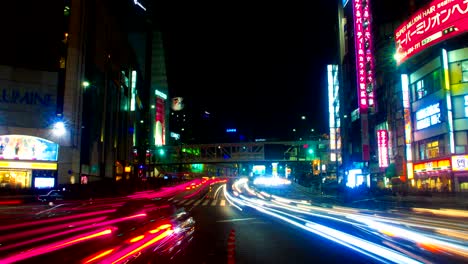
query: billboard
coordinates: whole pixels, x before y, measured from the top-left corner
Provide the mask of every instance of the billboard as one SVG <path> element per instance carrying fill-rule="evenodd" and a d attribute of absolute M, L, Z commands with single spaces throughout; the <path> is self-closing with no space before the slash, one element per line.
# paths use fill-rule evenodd
<path fill-rule="evenodd" d="M 49 161 L 57 161 L 58 157 L 58 144 L 51 141 L 45 139 L 32 136 L 20 135 L 0 135 L 0 159 L 11 160 L 26 160 Z"/>
<path fill-rule="evenodd" d="M 428 47 L 447 39 L 459 35 L 468 31 L 468 1 L 464 0 L 435 0 L 428 5 L 418 10 L 412 17 L 401 24 L 395 31 L 396 53 L 397 64 L 400 64 L 411 57 Z"/>
<path fill-rule="evenodd" d="M 173 111 L 179 111 L 183 110 L 184 106 L 183 99 L 183 97 L 176 97 L 172 98 L 172 107 L 171 107 Z"/>
<path fill-rule="evenodd" d="M 155 126 L 154 131 L 154 135 L 155 145 L 157 146 L 161 146 L 166 144 L 165 140 L 166 122 L 166 102 L 167 96 L 163 93 L 155 89 L 156 101 Z"/>

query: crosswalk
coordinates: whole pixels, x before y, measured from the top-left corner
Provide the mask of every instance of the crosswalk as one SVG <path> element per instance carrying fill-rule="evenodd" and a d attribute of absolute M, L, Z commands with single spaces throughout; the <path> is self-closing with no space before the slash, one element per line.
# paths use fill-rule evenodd
<path fill-rule="evenodd" d="M 224 199 L 184 199 L 180 200 L 173 200 L 172 203 L 178 206 L 194 206 L 192 207 L 200 206 L 213 207 L 218 206 L 222 207 L 231 206 L 229 202 L 228 202 Z"/>

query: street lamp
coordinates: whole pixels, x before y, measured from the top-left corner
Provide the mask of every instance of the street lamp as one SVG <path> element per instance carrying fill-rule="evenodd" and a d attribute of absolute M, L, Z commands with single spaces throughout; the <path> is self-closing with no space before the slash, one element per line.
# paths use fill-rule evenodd
<path fill-rule="evenodd" d="M 65 126 L 64 122 L 60 121 L 56 122 L 53 126 L 53 131 L 54 135 L 59 136 L 59 137 L 65 134 L 66 130 L 65 131 Z"/>

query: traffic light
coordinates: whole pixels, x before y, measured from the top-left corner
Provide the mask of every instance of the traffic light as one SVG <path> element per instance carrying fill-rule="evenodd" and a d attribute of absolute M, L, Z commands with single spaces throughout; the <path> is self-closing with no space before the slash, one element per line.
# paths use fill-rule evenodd
<path fill-rule="evenodd" d="M 165 154 L 165 150 L 163 148 L 159 148 L 158 152 L 159 156 L 164 156 Z"/>

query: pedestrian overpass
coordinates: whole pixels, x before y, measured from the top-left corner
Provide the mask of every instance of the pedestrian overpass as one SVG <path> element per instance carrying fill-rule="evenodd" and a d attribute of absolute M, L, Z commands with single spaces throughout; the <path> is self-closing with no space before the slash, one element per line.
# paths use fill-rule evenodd
<path fill-rule="evenodd" d="M 178 163 L 196 164 L 197 163 L 226 163 L 259 162 L 283 162 L 304 161 L 313 160 L 318 158 L 325 159 L 328 152 L 328 140 L 318 140 L 314 141 L 271 141 L 257 142 L 235 143 L 203 144 L 198 144 L 175 146 L 163 146 L 168 155 L 166 159 L 161 158 L 159 161 L 163 164 Z"/>

